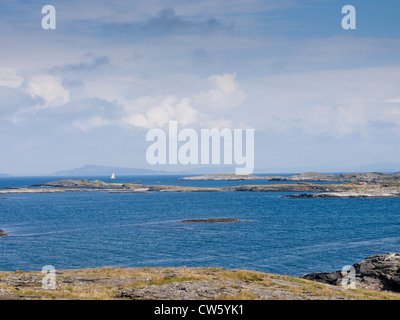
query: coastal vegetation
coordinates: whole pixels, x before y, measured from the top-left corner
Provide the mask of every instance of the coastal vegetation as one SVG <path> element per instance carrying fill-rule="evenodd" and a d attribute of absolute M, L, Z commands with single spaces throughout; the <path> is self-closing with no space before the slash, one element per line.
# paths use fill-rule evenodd
<path fill-rule="evenodd" d="M 244 300 L 284 299 L 289 300 L 347 300 L 351 299 L 400 300 L 400 295 L 394 291 L 376 290 L 369 290 L 361 287 L 356 289 L 345 289 L 340 286 L 321 283 L 301 278 L 249 270 L 198 267 L 198 268 L 177 267 L 163 268 L 159 267 L 149 268 L 130 268 L 104 267 L 72 270 L 57 270 L 56 290 L 47 290 L 42 288 L 41 283 L 43 276 L 42 272 L 0 272 L 0 299 L 57 299 L 124 300 L 128 299 L 141 300 L 192 300 L 223 300 L 227 299 Z"/>

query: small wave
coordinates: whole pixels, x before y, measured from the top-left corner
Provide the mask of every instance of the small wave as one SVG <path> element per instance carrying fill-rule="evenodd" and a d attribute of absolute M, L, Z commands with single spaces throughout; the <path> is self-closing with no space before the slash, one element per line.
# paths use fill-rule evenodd
<path fill-rule="evenodd" d="M 216 256 L 204 256 L 206 257 L 188 258 L 173 258 L 159 259 L 155 259 L 140 261 L 139 264 L 143 264 L 146 265 L 150 264 L 169 263 L 177 263 L 181 264 L 183 262 L 202 261 L 208 261 L 212 260 L 216 258 Z"/>
<path fill-rule="evenodd" d="M 315 253 L 323 251 L 338 250 L 343 250 L 351 248 L 355 248 L 365 246 L 372 246 L 381 244 L 385 244 L 390 242 L 393 243 L 400 242 L 400 236 L 396 236 L 392 237 L 378 239 L 366 240 L 362 240 L 349 242 L 348 240 L 329 242 L 321 244 L 316 244 L 308 246 L 294 247 L 289 250 L 284 256 L 289 256 L 298 255 L 300 251 L 302 254 Z"/>
<path fill-rule="evenodd" d="M 164 224 L 177 222 L 177 220 L 166 220 L 164 221 L 155 221 L 139 223 L 122 224 L 108 225 L 100 227 L 82 228 L 75 229 L 59 230 L 43 232 L 32 233 L 22 234 L 12 234 L 13 237 L 26 237 L 37 236 L 55 234 L 69 233 L 80 232 L 91 230 L 97 230 L 108 229 L 126 227 L 151 225 Z"/>

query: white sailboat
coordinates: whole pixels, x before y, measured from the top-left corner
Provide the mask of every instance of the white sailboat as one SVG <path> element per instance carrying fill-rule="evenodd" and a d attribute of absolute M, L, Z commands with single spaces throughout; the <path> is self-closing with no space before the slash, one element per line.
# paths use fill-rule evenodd
<path fill-rule="evenodd" d="M 112 172 L 111 179 L 115 179 L 115 174 L 113 173 Z"/>

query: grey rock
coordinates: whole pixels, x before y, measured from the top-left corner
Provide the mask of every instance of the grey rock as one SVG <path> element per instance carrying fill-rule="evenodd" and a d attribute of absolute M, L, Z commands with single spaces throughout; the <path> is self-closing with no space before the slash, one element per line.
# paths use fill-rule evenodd
<path fill-rule="evenodd" d="M 4 231 L 0 229 L 0 238 L 6 236 L 10 236 L 4 232 Z"/>
<path fill-rule="evenodd" d="M 369 257 L 358 263 L 353 264 L 355 271 L 356 288 L 360 288 L 374 290 L 387 290 L 396 292 L 400 292 L 400 253 L 388 253 L 386 254 L 379 254 Z M 333 285 L 341 285 L 341 282 L 345 275 L 340 270 L 332 273 L 313 273 L 302 276 L 305 279 Z"/>
<path fill-rule="evenodd" d="M 44 187 L 67 188 L 85 188 L 106 189 L 121 189 L 123 185 L 122 184 L 112 183 L 106 183 L 102 181 L 98 180 L 94 180 L 90 181 L 86 179 L 81 179 L 79 180 L 62 180 L 51 182 L 44 183 L 39 185 L 34 185 L 34 187 Z"/>

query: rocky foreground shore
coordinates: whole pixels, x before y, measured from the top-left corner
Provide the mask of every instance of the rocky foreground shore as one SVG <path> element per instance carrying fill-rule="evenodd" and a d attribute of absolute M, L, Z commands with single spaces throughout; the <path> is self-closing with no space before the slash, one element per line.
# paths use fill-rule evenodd
<path fill-rule="evenodd" d="M 234 270 L 218 268 L 188 268 L 184 267 L 164 268 L 122 268 L 110 267 L 75 270 L 57 270 L 55 275 L 56 289 L 43 289 L 42 282 L 44 275 L 40 272 L 0 272 L 0 299 L 95 299 L 174 300 L 219 300 L 226 299 L 241 300 L 250 299 L 273 300 L 319 300 L 400 299 L 399 275 L 400 253 L 392 253 L 369 257 L 362 262 L 354 265 L 356 270 L 357 285 L 356 289 L 348 289 L 341 287 L 339 279 L 344 276 L 339 272 L 312 274 L 301 277 L 295 277 L 244 270 Z"/>
<path fill-rule="evenodd" d="M 354 276 L 356 287 L 373 290 L 387 290 L 400 293 L 400 253 L 390 253 L 388 254 L 378 254 L 367 258 L 359 263 L 353 264 Z M 336 285 L 341 285 L 343 280 L 348 274 L 340 271 L 329 273 L 314 273 L 305 275 L 301 278 L 305 279 L 312 280 L 327 284 Z"/>

